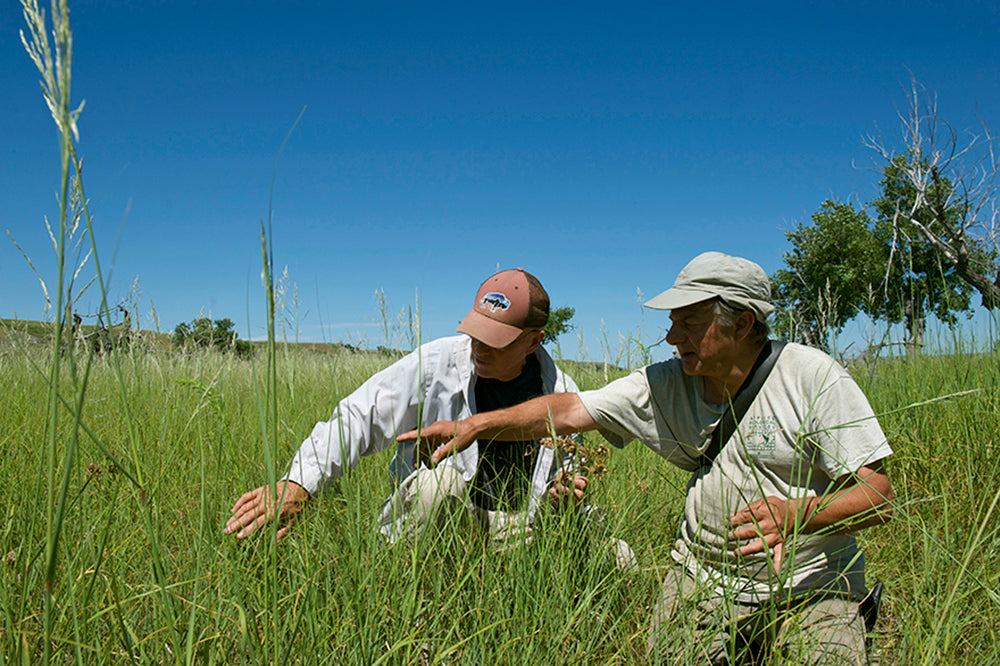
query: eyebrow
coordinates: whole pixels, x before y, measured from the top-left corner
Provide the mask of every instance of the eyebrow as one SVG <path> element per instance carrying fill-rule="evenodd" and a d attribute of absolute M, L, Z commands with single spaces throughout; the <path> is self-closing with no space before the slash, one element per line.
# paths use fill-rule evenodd
<path fill-rule="evenodd" d="M 711 314 L 704 308 L 700 309 L 677 314 L 673 312 L 668 316 L 672 322 L 683 321 L 688 321 L 693 318 L 697 318 L 704 315 Z"/>

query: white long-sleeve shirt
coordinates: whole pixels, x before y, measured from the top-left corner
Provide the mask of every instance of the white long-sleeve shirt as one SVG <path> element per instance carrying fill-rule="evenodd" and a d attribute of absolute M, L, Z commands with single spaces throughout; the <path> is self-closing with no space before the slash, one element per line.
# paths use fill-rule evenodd
<path fill-rule="evenodd" d="M 317 423 L 294 457 L 285 478 L 301 485 L 313 496 L 357 464 L 361 458 L 394 445 L 396 435 L 441 420 L 461 420 L 476 413 L 474 385 L 476 380 L 469 336 L 461 335 L 438 339 L 426 344 L 370 378 L 338 404 L 330 420 Z M 557 458 L 553 449 L 540 447 L 532 477 L 527 512 L 533 514 L 558 470 L 571 464 L 569 457 Z M 573 380 L 557 368 L 549 355 L 540 346 L 535 353 L 540 365 L 544 393 L 579 392 Z M 474 443 L 468 449 L 446 459 L 441 464 L 455 465 L 468 483 L 475 477 L 479 459 L 478 444 Z M 413 444 L 399 443 L 389 471 L 400 481 L 412 473 Z M 398 516 L 397 492 L 387 501 L 380 518 L 380 531 L 391 536 Z"/>

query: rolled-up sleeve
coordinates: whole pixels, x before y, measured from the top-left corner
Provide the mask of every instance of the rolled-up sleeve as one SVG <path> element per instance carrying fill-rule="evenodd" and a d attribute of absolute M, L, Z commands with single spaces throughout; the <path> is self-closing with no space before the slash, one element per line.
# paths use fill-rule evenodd
<path fill-rule="evenodd" d="M 652 401 L 646 376 L 644 370 L 637 370 L 624 377 L 614 381 L 600 389 L 581 392 L 579 398 L 592 419 L 598 424 L 601 433 L 612 445 L 621 448 L 636 438 L 645 442 L 657 441 L 657 436 L 654 420 Z"/>

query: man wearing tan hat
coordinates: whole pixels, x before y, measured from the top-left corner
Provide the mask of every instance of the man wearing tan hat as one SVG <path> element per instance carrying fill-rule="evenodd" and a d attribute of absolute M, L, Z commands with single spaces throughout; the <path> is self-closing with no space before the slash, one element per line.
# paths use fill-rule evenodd
<path fill-rule="evenodd" d="M 587 480 L 576 475 L 571 488 L 553 482 L 559 470 L 571 469 L 572 459 L 561 451 L 539 446 L 533 441 L 476 443 L 434 470 L 414 468 L 412 443 L 396 443 L 395 434 L 433 421 L 461 419 L 480 411 L 507 407 L 543 394 L 578 390 L 573 380 L 558 369 L 541 345 L 549 313 L 549 297 L 539 281 L 521 268 L 494 274 L 480 286 L 472 309 L 457 328 L 461 335 L 431 341 L 372 377 L 338 404 L 331 419 L 317 424 L 294 457 L 284 478 L 274 486 L 281 508 L 276 512 L 271 486 L 265 485 L 244 494 L 236 503 L 223 532 L 244 538 L 277 517 L 279 540 L 287 533 L 307 500 L 331 484 L 364 456 L 398 445 L 389 470 L 396 486 L 380 515 L 379 529 L 388 539 L 421 534 L 432 519 L 441 520 L 439 506 L 451 498 L 476 518 L 496 539 L 529 534 L 533 515 L 548 493 L 554 503 L 582 498 Z"/>
<path fill-rule="evenodd" d="M 651 624 L 649 651 L 654 663 L 756 663 L 764 651 L 772 650 L 794 663 L 867 664 L 864 623 L 858 602 L 865 596 L 864 561 L 853 535 L 857 529 L 889 520 L 892 489 L 882 462 L 892 452 L 868 402 L 849 374 L 825 353 L 797 344 L 782 345 L 769 340 L 766 319 L 771 311 L 769 277 L 755 262 L 711 251 L 695 258 L 680 273 L 672 288 L 645 303 L 648 307 L 670 311 L 671 324 L 665 339 L 677 349 L 674 359 L 643 368 L 596 391 L 545 396 L 499 412 L 477 414 L 461 421 L 433 424 L 418 433 L 431 443 L 443 443 L 430 458 L 436 463 L 480 438 L 537 436 L 554 428 L 560 435 L 598 429 L 612 444 L 623 446 L 635 438 L 674 464 L 693 473 L 686 490 L 683 518 L 672 552 L 673 568 L 667 573 Z M 417 436 L 413 431 L 399 436 L 407 441 Z"/>

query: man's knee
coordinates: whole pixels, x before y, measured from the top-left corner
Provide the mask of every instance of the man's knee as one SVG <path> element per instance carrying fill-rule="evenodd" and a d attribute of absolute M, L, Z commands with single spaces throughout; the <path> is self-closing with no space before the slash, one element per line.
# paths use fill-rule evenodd
<path fill-rule="evenodd" d="M 720 663 L 724 660 L 726 647 L 724 627 L 726 610 L 723 603 L 716 596 L 693 580 L 681 566 L 673 566 L 666 572 L 659 596 L 653 610 L 647 644 L 647 655 L 651 664 L 691 663 Z"/>
<path fill-rule="evenodd" d="M 460 472 L 451 465 L 441 465 L 432 469 L 421 468 L 418 473 L 415 490 L 415 510 L 418 515 L 425 518 L 429 516 L 442 505 L 451 501 L 447 498 L 464 498 L 466 483 Z"/>
<path fill-rule="evenodd" d="M 776 657 L 789 663 L 838 664 L 867 666 L 868 662 L 865 639 L 865 626 L 857 603 L 843 599 L 826 599 L 808 605 L 788 617 L 781 625 L 775 647 Z"/>

